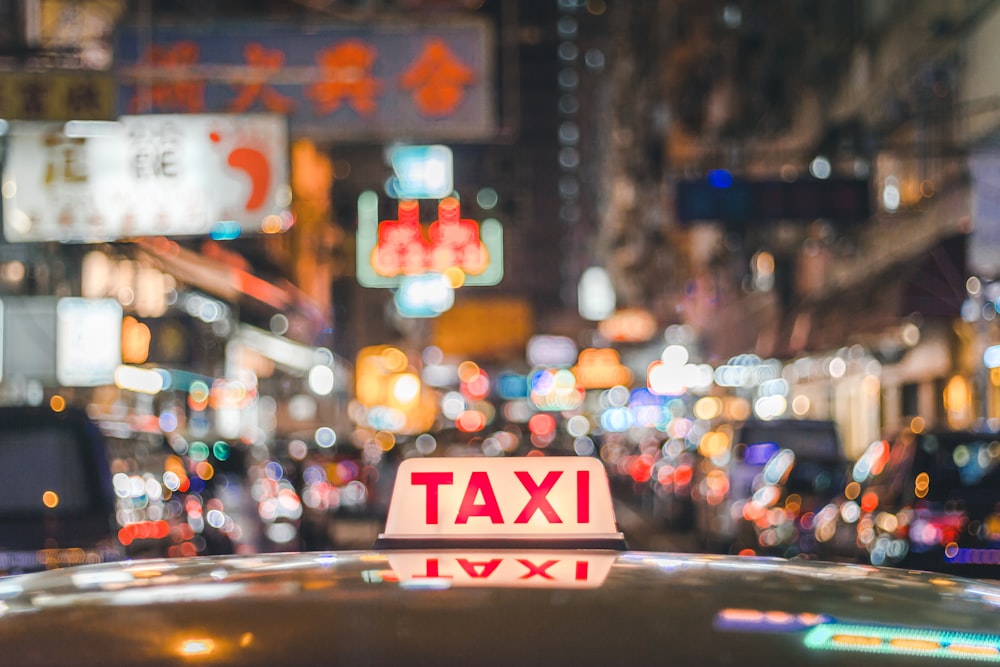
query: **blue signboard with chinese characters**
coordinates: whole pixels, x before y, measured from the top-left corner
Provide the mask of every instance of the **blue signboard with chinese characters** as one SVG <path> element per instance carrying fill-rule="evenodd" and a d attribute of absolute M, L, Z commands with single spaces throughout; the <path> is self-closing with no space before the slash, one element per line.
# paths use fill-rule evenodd
<path fill-rule="evenodd" d="M 120 114 L 277 112 L 288 115 L 293 136 L 351 141 L 393 138 L 449 140 L 488 139 L 496 133 L 492 25 L 484 20 L 457 17 L 454 21 L 429 24 L 300 25 L 280 23 L 241 23 L 135 26 L 121 27 L 115 37 L 115 68 L 119 83 L 118 104 Z"/>

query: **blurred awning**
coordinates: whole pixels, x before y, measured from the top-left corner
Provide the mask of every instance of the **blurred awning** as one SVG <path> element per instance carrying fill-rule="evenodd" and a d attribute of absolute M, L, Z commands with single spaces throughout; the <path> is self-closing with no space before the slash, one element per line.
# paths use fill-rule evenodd
<path fill-rule="evenodd" d="M 137 238 L 133 243 L 137 249 L 155 259 L 165 271 L 181 282 L 235 305 L 241 305 L 241 318 L 250 313 L 265 318 L 279 313 L 298 322 L 298 337 L 311 341 L 329 326 L 321 309 L 308 296 L 287 280 L 271 282 L 248 271 L 249 264 L 244 261 L 245 268 L 234 262 L 220 261 L 220 257 L 206 255 L 184 247 L 174 241 L 164 237 Z"/>

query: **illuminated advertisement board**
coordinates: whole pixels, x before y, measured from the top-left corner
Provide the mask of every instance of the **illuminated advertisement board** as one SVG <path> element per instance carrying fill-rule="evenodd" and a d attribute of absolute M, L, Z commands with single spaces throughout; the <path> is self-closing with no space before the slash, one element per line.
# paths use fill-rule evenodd
<path fill-rule="evenodd" d="M 423 23 L 312 23 L 306 27 L 290 23 L 208 22 L 197 24 L 121 26 L 116 33 L 115 68 L 119 79 L 119 113 L 238 113 L 258 111 L 286 114 L 295 136 L 352 141 L 400 136 L 451 139 L 490 138 L 496 133 L 492 26 L 482 19 L 453 18 Z"/>
<path fill-rule="evenodd" d="M 126 116 L 112 122 L 73 121 L 65 123 L 13 121 L 9 124 L 2 182 L 4 236 L 8 242 L 93 242 L 132 237 L 209 235 L 218 239 L 233 238 L 242 234 L 285 231 L 291 225 L 287 120 L 276 114 L 223 115 L 166 115 Z"/>

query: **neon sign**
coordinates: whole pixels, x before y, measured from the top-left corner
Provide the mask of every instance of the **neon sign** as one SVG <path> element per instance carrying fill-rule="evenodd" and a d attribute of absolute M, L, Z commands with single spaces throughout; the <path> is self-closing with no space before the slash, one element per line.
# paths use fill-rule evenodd
<path fill-rule="evenodd" d="M 438 219 L 424 229 L 419 218 L 419 203 L 415 200 L 399 200 L 397 219 L 378 222 L 378 197 L 373 191 L 366 191 L 358 198 L 357 273 L 359 283 L 367 287 L 395 287 L 400 285 L 405 277 L 438 272 L 448 277 L 454 286 L 495 285 L 501 280 L 503 273 L 503 240 L 502 227 L 496 219 L 487 219 L 480 224 L 473 220 L 461 218 L 460 203 L 456 197 L 446 197 L 438 203 Z"/>

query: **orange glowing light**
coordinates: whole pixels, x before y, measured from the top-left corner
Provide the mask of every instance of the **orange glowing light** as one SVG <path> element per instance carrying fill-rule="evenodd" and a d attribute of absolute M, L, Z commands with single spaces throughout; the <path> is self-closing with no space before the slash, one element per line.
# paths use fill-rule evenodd
<path fill-rule="evenodd" d="M 469 382 L 479 375 L 481 371 L 480 367 L 474 361 L 463 361 L 458 367 L 457 371 L 459 379 L 463 382 Z"/>
<path fill-rule="evenodd" d="M 896 638 L 889 641 L 893 647 L 908 650 L 923 651 L 938 650 L 942 648 L 942 644 L 936 641 L 911 638 Z"/>
<path fill-rule="evenodd" d="M 608 388 L 618 385 L 626 386 L 630 385 L 633 379 L 632 371 L 621 363 L 618 351 L 611 348 L 587 348 L 580 352 L 577 365 L 572 368 L 572 372 L 575 377 L 579 386 L 589 389 Z"/>
<path fill-rule="evenodd" d="M 448 283 L 453 289 L 457 289 L 463 286 L 466 280 L 466 273 L 459 267 L 453 266 L 445 269 L 443 273 Z"/>
<path fill-rule="evenodd" d="M 375 442 L 382 450 L 387 452 L 392 450 L 396 444 L 396 435 L 387 431 L 380 431 L 375 434 L 374 439 Z"/>
<path fill-rule="evenodd" d="M 355 397 L 364 406 L 388 405 L 391 399 L 399 401 L 399 397 L 394 398 L 389 394 L 395 384 L 399 384 L 399 376 L 394 379 L 394 375 L 405 373 L 409 367 L 409 361 L 405 352 L 397 348 L 383 345 L 366 347 L 359 351 L 355 368 Z M 406 402 L 415 400 L 415 396 L 410 395 Z M 404 382 L 402 389 L 412 383 Z M 417 382 L 417 391 L 419 391 L 419 382 Z"/>
<path fill-rule="evenodd" d="M 405 353 L 400 349 L 392 347 L 387 347 L 381 353 L 381 358 L 387 371 L 392 372 L 401 372 L 405 370 L 408 364 L 408 360 Z"/>
<path fill-rule="evenodd" d="M 950 650 L 957 653 L 974 655 L 993 656 L 1000 655 L 1000 649 L 994 646 L 976 645 L 966 645 L 953 643 L 948 646 L 949 651 Z"/>
<path fill-rule="evenodd" d="M 42 495 L 42 501 L 45 507 L 52 509 L 58 506 L 60 500 L 58 495 L 55 491 L 47 490 Z"/>
<path fill-rule="evenodd" d="M 140 364 L 145 363 L 148 357 L 151 335 L 149 327 L 132 316 L 126 316 L 122 322 L 122 362 L 128 364 Z"/>
<path fill-rule="evenodd" d="M 50 398 L 49 404 L 51 409 L 55 412 L 61 412 L 65 410 L 66 406 L 66 401 L 61 395 L 55 395 Z"/>
<path fill-rule="evenodd" d="M 876 646 L 882 644 L 882 638 L 872 636 L 854 635 L 839 634 L 834 636 L 830 639 L 833 643 L 849 645 L 872 646 Z"/>
<path fill-rule="evenodd" d="M 655 335 L 657 327 L 656 320 L 650 312 L 640 308 L 626 308 L 618 311 L 598 324 L 598 332 L 608 340 L 614 342 L 647 342 Z"/>
<path fill-rule="evenodd" d="M 183 640 L 178 648 L 178 654 L 185 656 L 201 656 L 211 654 L 215 648 L 215 644 L 214 640 L 207 638 L 192 638 Z"/>

